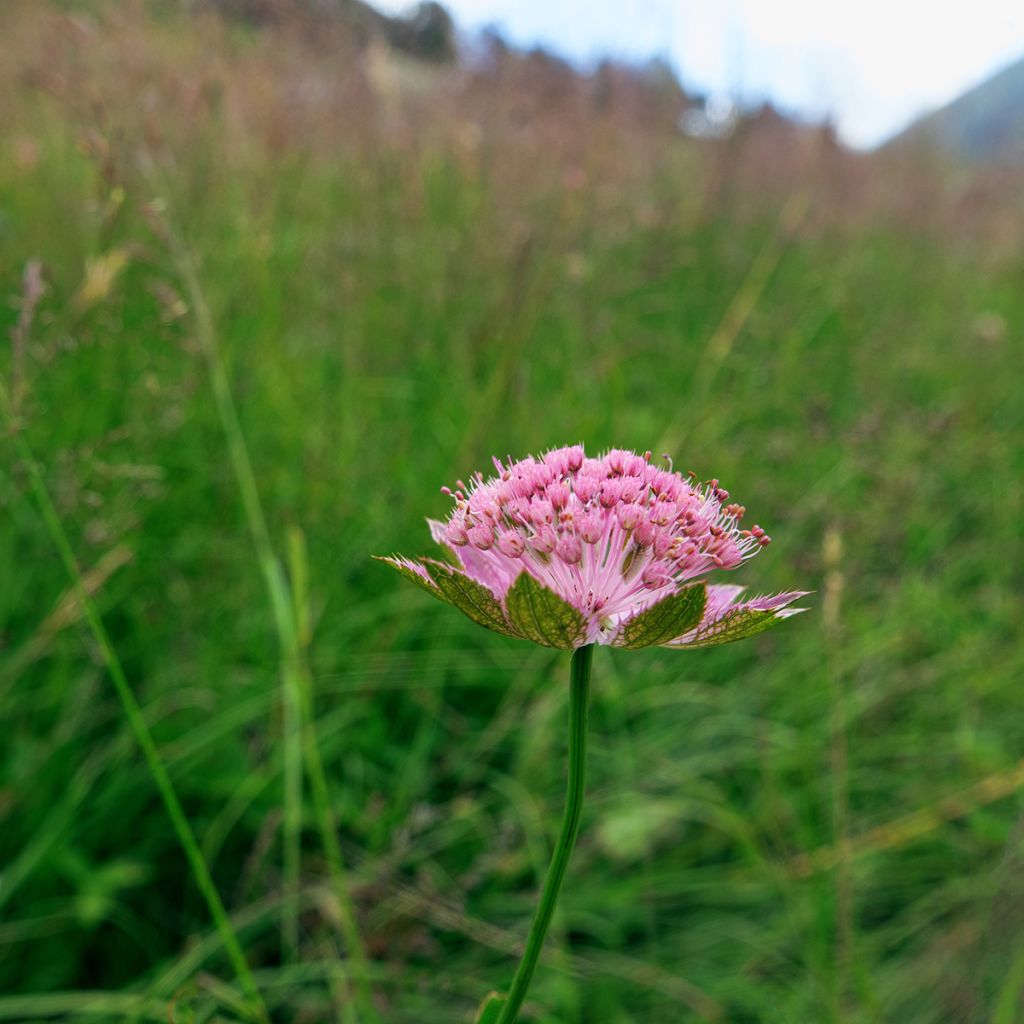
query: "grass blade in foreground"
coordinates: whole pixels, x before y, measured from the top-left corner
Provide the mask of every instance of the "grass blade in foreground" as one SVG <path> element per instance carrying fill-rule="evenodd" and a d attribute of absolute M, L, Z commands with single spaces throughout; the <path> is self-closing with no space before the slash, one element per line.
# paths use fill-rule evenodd
<path fill-rule="evenodd" d="M 340 925 L 351 965 L 357 1006 L 365 1020 L 372 1022 L 379 1020 L 373 1004 L 366 953 L 356 923 L 344 862 L 335 829 L 313 719 L 311 683 L 305 657 L 301 608 L 307 595 L 292 593 L 296 582 L 294 570 L 292 587 L 273 547 L 250 457 L 218 343 L 213 320 L 189 250 L 166 221 L 155 218 L 153 222 L 169 248 L 193 309 L 199 342 L 206 360 L 212 389 L 250 533 L 265 582 L 281 653 L 282 703 L 285 722 L 284 733 L 286 855 L 285 862 L 286 886 L 293 896 L 298 893 L 301 819 L 301 768 L 304 761 L 313 793 L 314 809 L 337 900 Z M 298 923 L 294 915 L 283 920 L 283 937 L 286 948 L 297 943 Z M 294 557 L 302 546 L 296 539 L 292 552 Z"/>
<path fill-rule="evenodd" d="M 87 590 L 66 534 L 51 500 L 40 470 L 24 436 L 18 431 L 9 407 L 6 390 L 0 383 L 0 400 L 6 421 L 13 431 L 16 445 L 29 477 L 39 510 L 70 578 L 77 599 L 100 650 L 129 722 L 189 863 L 197 885 L 208 907 L 242 987 L 252 1006 L 251 1010 L 254 1020 L 269 1021 L 268 1013 L 242 949 L 162 760 L 98 611 Z"/>

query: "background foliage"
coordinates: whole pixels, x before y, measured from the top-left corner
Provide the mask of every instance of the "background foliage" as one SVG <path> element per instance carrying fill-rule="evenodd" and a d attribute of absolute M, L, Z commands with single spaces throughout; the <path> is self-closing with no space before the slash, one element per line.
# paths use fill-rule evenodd
<path fill-rule="evenodd" d="M 370 554 L 429 549 L 423 517 L 446 511 L 439 486 L 503 456 L 573 441 L 672 452 L 678 467 L 720 477 L 776 539 L 742 574 L 754 591 L 814 588 L 813 612 L 751 643 L 703 652 L 598 652 L 595 668 L 590 798 L 556 933 L 527 1007 L 536 1022 L 1012 1022 L 1022 967 L 1017 825 L 1024 772 L 1022 585 L 1021 220 L 1019 174 L 935 168 L 913 154 L 849 155 L 823 133 L 763 113 L 720 142 L 687 140 L 673 129 L 677 97 L 664 82 L 610 66 L 585 78 L 549 58 L 490 48 L 465 66 L 422 66 L 299 22 L 256 27 L 159 6 L 15 2 L 0 11 L 0 284 L 8 413 L 0 441 L 0 1020 L 235 1020 L 240 990 L 31 490 L 27 442 L 275 1021 L 353 1020 L 343 924 L 348 890 L 383 1021 L 467 1021 L 485 993 L 510 978 L 558 818 L 563 788 L 567 658 L 480 630 L 370 561 Z M 308 771 L 296 786 L 296 756 L 321 758 L 348 883 L 333 882 Z M 298 623 L 290 654 L 260 569 L 284 566 Z M 250 458 L 273 554 L 257 549 L 236 468 Z M 246 448 L 225 431 L 210 368 L 225 367 Z M 295 732 L 294 702 L 309 682 L 315 731 Z M 34 259 L 45 289 L 31 313 Z"/>

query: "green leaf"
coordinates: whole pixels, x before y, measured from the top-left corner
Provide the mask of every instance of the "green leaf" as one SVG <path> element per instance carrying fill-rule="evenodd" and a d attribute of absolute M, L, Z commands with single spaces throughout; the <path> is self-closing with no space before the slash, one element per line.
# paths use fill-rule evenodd
<path fill-rule="evenodd" d="M 674 645 L 679 649 L 706 648 L 732 642 L 750 637 L 772 628 L 784 621 L 788 616 L 779 616 L 778 611 L 743 610 L 739 609 L 728 613 L 716 622 L 697 632 L 694 638 L 684 644 Z"/>
<path fill-rule="evenodd" d="M 509 623 L 500 605 L 490 590 L 462 572 L 444 563 L 426 560 L 423 565 L 445 599 L 478 624 L 506 636 L 515 637 L 522 636 Z"/>
<path fill-rule="evenodd" d="M 499 1018 L 500 1013 L 505 1003 L 505 999 L 496 992 L 492 991 L 485 998 L 478 1010 L 474 1020 L 474 1024 L 496 1024 Z"/>
<path fill-rule="evenodd" d="M 582 645 L 586 638 L 586 628 L 582 614 L 553 592 L 539 583 L 524 570 L 515 581 L 505 597 L 509 620 L 522 636 L 544 646 L 560 649 L 570 650 Z"/>
<path fill-rule="evenodd" d="M 667 643 L 691 630 L 699 623 L 706 604 L 706 587 L 704 583 L 697 583 L 679 590 L 641 612 L 625 623 L 614 641 L 614 646 L 635 649 Z"/>

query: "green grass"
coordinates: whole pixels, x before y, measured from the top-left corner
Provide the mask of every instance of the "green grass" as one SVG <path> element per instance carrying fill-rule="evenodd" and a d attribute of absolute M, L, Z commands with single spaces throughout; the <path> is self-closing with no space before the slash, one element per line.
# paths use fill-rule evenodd
<path fill-rule="evenodd" d="M 430 131 L 366 129 L 367 110 L 343 110 L 344 125 L 297 122 L 287 99 L 305 51 L 234 32 L 186 42 L 176 21 L 157 26 L 136 13 L 44 62 L 41 48 L 18 47 L 19 60 L 54 79 L 20 78 L 0 102 L 10 115 L 0 152 L 0 328 L 14 327 L 25 261 L 41 258 L 47 284 L 20 365 L 5 348 L 0 373 L 19 396 L 18 427 L 0 438 L 0 1020 L 167 1020 L 241 1020 L 245 991 L 176 835 L 36 498 L 22 444 L 33 451 L 60 524 L 273 1020 L 371 1020 L 352 994 L 370 986 L 382 1021 L 467 1022 L 486 992 L 509 983 L 557 826 L 564 788 L 568 658 L 485 632 L 370 561 L 371 554 L 429 550 L 423 517 L 446 511 L 439 487 L 501 456 L 571 441 L 672 451 L 678 467 L 720 477 L 776 539 L 741 575 L 755 591 L 813 587 L 813 612 L 760 639 L 707 652 L 598 652 L 594 668 L 589 788 L 581 835 L 526 1019 L 547 1024 L 706 1021 L 755 1024 L 1022 1020 L 1018 828 L 1024 724 L 1020 709 L 1024 404 L 1018 398 L 1022 264 L 1004 238 L 919 225 L 866 209 L 854 215 L 809 176 L 759 190 L 742 147 L 735 152 L 742 203 L 715 200 L 716 155 L 678 138 L 647 144 L 611 121 L 564 153 L 500 120 L 500 94 L 484 93 L 483 144 L 469 156 L 440 109 Z M 124 270 L 95 302 L 81 297 L 87 264 L 115 250 L 128 255 Z M 256 68 L 274 88 L 241 101 Z M 313 50 L 308 65 L 333 82 L 330 60 Z M 574 192 L 563 172 L 579 165 L 588 185 Z M 160 228 L 169 222 L 182 242 L 177 255 Z"/>

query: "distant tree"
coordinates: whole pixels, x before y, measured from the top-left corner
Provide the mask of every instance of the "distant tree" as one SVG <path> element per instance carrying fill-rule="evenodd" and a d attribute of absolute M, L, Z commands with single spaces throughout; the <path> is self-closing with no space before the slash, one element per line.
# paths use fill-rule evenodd
<path fill-rule="evenodd" d="M 393 46 L 421 58 L 434 61 L 448 61 L 454 59 L 457 53 L 454 22 L 446 8 L 433 0 L 428 0 L 419 4 L 408 18 L 387 19 L 386 37 Z"/>
<path fill-rule="evenodd" d="M 374 38 L 383 38 L 393 47 L 422 59 L 437 61 L 452 61 L 457 53 L 455 25 L 448 11 L 435 0 L 420 3 L 408 17 L 388 17 L 363 0 L 188 0 L 193 9 L 212 9 L 229 18 L 243 20 L 259 25 L 294 23 L 305 23 L 314 27 L 326 25 L 348 29 L 358 42 L 365 44 Z"/>

